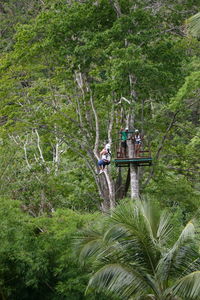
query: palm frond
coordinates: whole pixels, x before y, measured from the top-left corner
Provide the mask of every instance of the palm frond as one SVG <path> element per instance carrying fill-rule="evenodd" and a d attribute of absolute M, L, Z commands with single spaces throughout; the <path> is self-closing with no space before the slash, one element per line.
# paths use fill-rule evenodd
<path fill-rule="evenodd" d="M 193 244 L 189 245 L 185 245 L 181 247 L 174 254 L 170 251 L 161 259 L 158 265 L 157 271 L 157 275 L 158 279 L 162 281 L 166 281 L 170 278 L 172 279 L 176 278 L 180 278 L 185 275 L 190 273 L 198 269 L 200 265 L 198 261 L 198 254 L 193 248 L 192 250 Z"/>
<path fill-rule="evenodd" d="M 110 219 L 110 222 L 113 224 L 122 224 L 128 228 L 129 228 L 130 225 L 131 229 L 133 225 L 137 223 L 137 217 L 136 208 L 134 203 L 129 202 L 127 203 L 122 203 L 118 206 L 117 206 L 112 215 Z"/>
<path fill-rule="evenodd" d="M 167 280 L 170 276 L 174 277 L 174 273 L 178 277 L 184 272 L 186 271 L 189 265 L 193 263 L 193 261 L 197 258 L 197 254 L 195 250 L 194 251 L 195 235 L 195 230 L 194 226 L 192 222 L 189 222 L 182 231 L 178 239 L 174 244 L 173 247 L 168 250 L 164 252 L 157 266 L 157 275 L 160 280 Z"/>
<path fill-rule="evenodd" d="M 81 231 L 75 236 L 74 241 L 74 247 L 78 257 L 79 257 L 79 261 L 82 265 L 86 261 L 99 253 L 100 249 L 102 249 L 103 241 L 103 237 L 105 229 L 104 223 L 101 227 L 98 223 L 98 227 L 95 229 L 86 229 Z"/>
<path fill-rule="evenodd" d="M 104 291 L 106 295 L 114 294 L 122 299 L 129 299 L 133 295 L 139 294 L 140 296 L 145 294 L 146 289 L 148 288 L 148 279 L 143 277 L 142 274 L 136 271 L 130 270 L 126 267 L 119 264 L 111 264 L 113 265 L 108 265 L 102 268 L 97 272 L 93 275 L 89 282 L 87 290 L 88 292 L 91 287 L 98 291 Z M 149 279 L 149 283 L 151 285 L 150 281 Z"/>
<path fill-rule="evenodd" d="M 171 219 L 171 214 L 166 211 L 161 212 L 159 208 L 157 203 L 151 202 L 148 198 L 146 199 L 141 200 L 143 201 L 138 201 L 137 205 L 140 207 L 140 210 L 145 222 L 147 230 L 148 230 L 152 240 L 157 246 L 162 246 L 168 242 L 168 241 L 171 237 L 172 230 Z"/>
<path fill-rule="evenodd" d="M 189 34 L 190 34 L 195 37 L 200 37 L 200 12 L 194 15 L 190 18 L 187 21 L 187 26 Z"/>
<path fill-rule="evenodd" d="M 128 237 L 129 236 L 129 232 L 127 228 L 120 226 L 116 224 L 115 224 L 109 228 L 104 234 L 104 236 L 103 238 L 105 242 L 118 241 L 122 239 L 123 237 L 123 239 Z"/>
<path fill-rule="evenodd" d="M 102 240 L 100 239 L 98 240 L 93 240 L 89 242 L 82 246 L 81 250 L 80 251 L 79 258 L 79 262 L 82 264 L 84 264 L 86 261 L 87 260 L 93 257 L 96 257 L 99 252 L 102 252 Z"/>
<path fill-rule="evenodd" d="M 169 213 L 165 212 L 164 211 L 161 215 L 158 228 L 157 231 L 157 237 L 158 241 L 161 246 L 165 246 L 170 238 L 171 238 L 171 235 L 173 228 L 170 222 L 171 221 L 171 217 Z"/>
<path fill-rule="evenodd" d="M 150 206 L 149 202 L 146 206 L 145 202 L 138 201 L 133 204 L 133 203 L 120 204 L 113 213 L 111 220 L 111 224 L 117 227 L 119 231 L 126 233 L 123 238 L 123 245 L 126 252 L 132 255 L 132 259 L 137 260 L 143 265 L 143 267 L 148 266 L 148 272 L 154 273 L 157 262 L 157 257 L 159 254 L 156 243 L 155 243 L 153 234 L 151 227 L 152 222 L 151 218 L 155 220 L 158 218 L 153 218 L 150 212 Z M 156 224 L 156 231 L 158 226 Z M 131 259 L 131 255 L 129 258 Z"/>
<path fill-rule="evenodd" d="M 112 296 L 116 296 L 123 300 L 130 299 L 134 300 L 149 299 L 171 299 L 170 297 L 174 295 L 174 299 L 179 299 L 180 291 L 184 283 L 190 288 L 190 294 L 191 298 L 183 297 L 183 299 L 196 299 L 196 290 L 200 291 L 198 284 L 194 282 L 198 276 L 193 274 L 200 269 L 200 260 L 196 245 L 195 234 L 195 226 L 193 222 L 189 222 L 182 231 L 177 240 L 172 244 L 174 237 L 171 224 L 171 216 L 166 212 L 160 213 L 159 209 L 151 204 L 153 203 L 142 201 L 136 201 L 129 203 L 121 204 L 114 210 L 112 215 L 109 219 L 96 229 L 83 231 L 80 236 L 78 242 L 79 246 L 80 260 L 84 262 L 87 258 L 93 267 L 94 273 L 88 285 L 88 291 L 94 289 L 97 291 L 102 291 L 111 298 Z M 170 286 L 178 277 L 179 279 L 172 289 Z M 186 290 L 182 294 L 187 295 Z"/>
<path fill-rule="evenodd" d="M 174 285 L 171 289 L 171 291 L 172 289 L 174 294 L 184 298 L 185 299 L 189 300 L 192 299 L 199 299 L 200 295 L 200 270 L 193 272 L 186 276 L 182 278 L 176 283 Z"/>
<path fill-rule="evenodd" d="M 174 245 L 173 246 L 172 251 L 174 251 L 180 247 L 180 245 L 184 244 L 186 242 L 192 241 L 195 237 L 195 228 L 194 224 L 190 221 L 191 222 L 188 222 L 182 231 L 178 239 Z"/>

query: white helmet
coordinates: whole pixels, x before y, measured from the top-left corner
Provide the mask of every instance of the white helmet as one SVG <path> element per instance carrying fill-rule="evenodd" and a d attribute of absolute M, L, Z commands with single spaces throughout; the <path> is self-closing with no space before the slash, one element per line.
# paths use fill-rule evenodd
<path fill-rule="evenodd" d="M 105 146 L 106 151 L 107 150 L 110 149 L 110 144 L 108 142 Z"/>
<path fill-rule="evenodd" d="M 137 129 L 135 129 L 135 132 L 139 132 L 139 130 Z"/>

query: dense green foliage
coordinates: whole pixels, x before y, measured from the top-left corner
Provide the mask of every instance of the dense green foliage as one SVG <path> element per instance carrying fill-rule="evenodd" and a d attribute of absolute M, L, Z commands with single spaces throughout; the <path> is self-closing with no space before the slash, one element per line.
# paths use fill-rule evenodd
<path fill-rule="evenodd" d="M 69 210 L 58 210 L 50 216 L 44 215 L 38 218 L 34 218 L 23 213 L 20 208 L 21 206 L 19 202 L 1 198 L 0 205 L 1 232 L 0 235 L 1 240 L 0 257 L 0 281 L 1 299 L 80 299 L 84 299 L 84 291 L 88 278 L 83 269 L 80 269 L 72 246 L 72 237 L 76 231 L 88 222 L 98 217 L 98 214 L 90 215 L 82 215 Z M 94 299 L 92 297 L 87 299 Z"/>
<path fill-rule="evenodd" d="M 15 195 L 27 204 L 38 205 L 44 197 L 54 208 L 61 205 L 73 208 L 80 208 L 80 201 L 86 209 L 95 209 L 99 202 L 94 176 L 86 163 L 90 164 L 91 169 L 95 169 L 96 159 L 92 160 L 89 145 L 93 148 L 96 132 L 94 115 L 87 108 L 91 107 L 90 98 L 93 94 L 93 101 L 99 121 L 100 143 L 104 141 L 111 117 L 109 110 L 115 114 L 112 133 L 114 153 L 118 142 L 118 132 L 124 122 L 130 108 L 135 117 L 135 127 L 141 128 L 147 138 L 146 143 L 151 143 L 155 166 L 151 171 L 145 169 L 141 177 L 141 192 L 149 191 L 159 195 L 164 193 L 167 199 L 174 195 L 178 185 L 182 188 L 181 196 L 194 207 L 198 197 L 199 153 L 198 101 L 195 97 L 198 93 L 198 74 L 195 70 L 199 51 L 197 41 L 186 38 L 182 27 L 189 11 L 195 11 L 197 2 L 189 1 L 183 6 L 169 2 L 156 9 L 156 4 L 148 5 L 148 1 L 139 1 L 133 8 L 131 3 L 119 3 L 121 14 L 119 18 L 110 2 L 101 0 L 97 3 L 92 1 L 74 2 L 69 5 L 61 1 L 32 2 L 31 9 L 27 9 L 28 2 L 23 3 L 28 17 L 31 10 L 33 18 L 22 17 L 18 5 L 10 7 L 16 12 L 12 22 L 16 22 L 13 50 L 9 51 L 6 46 L 2 55 L 1 82 L 1 107 L 2 121 L 1 133 L 8 162 L 15 151 L 15 169 L 10 172 L 9 167 L 2 177 L 2 192 Z M 4 12 L 5 30 L 13 41 L 13 35 L 7 31 L 9 16 Z M 117 104 L 121 96 L 127 99 L 133 99 L 131 107 L 125 102 Z M 28 175 L 30 179 L 25 191 L 20 189 Z M 172 201 L 180 203 L 179 192 Z M 4 184 L 5 178 L 9 182 L 9 186 Z M 83 166 L 83 176 L 79 167 Z M 18 182 L 16 187 L 16 172 Z"/>
<path fill-rule="evenodd" d="M 184 297 L 182 299 L 198 299 L 200 291 L 200 256 L 198 252 L 198 245 L 195 235 L 196 228 L 192 222 L 188 222 L 182 230 L 176 213 L 176 223 L 172 220 L 172 216 L 167 211 L 159 212 L 158 202 L 154 205 L 146 201 L 139 201 L 133 204 L 133 202 L 129 203 L 120 204 L 109 219 L 104 221 L 98 229 L 84 231 L 78 240 L 78 248 L 80 252 L 80 260 L 84 262 L 89 259 L 93 266 L 95 272 L 89 282 L 88 290 L 104 291 L 109 296 L 115 295 L 122 299 L 138 299 L 171 300 L 178 299 L 176 296 Z"/>
<path fill-rule="evenodd" d="M 143 271 L 154 280 L 164 255 L 170 252 L 186 222 L 198 214 L 200 195 L 200 122 L 199 88 L 200 84 L 199 15 L 200 7 L 199 0 L 160 1 L 146 0 L 88 0 L 84 1 L 48 0 L 2 0 L 0 4 L 1 29 L 0 54 L 0 221 L 1 228 L 0 293 L 2 299 L 74 299 L 101 300 L 108 299 L 106 293 L 102 294 L 95 287 L 96 294 L 84 294 L 92 270 L 90 263 L 80 268 L 72 245 L 74 234 L 88 222 L 93 226 L 103 202 L 109 195 L 103 177 L 97 176 L 97 155 L 108 138 L 114 159 L 119 145 L 119 130 L 129 124 L 132 129 L 139 128 L 145 137 L 144 144 L 151 146 L 153 166 L 140 168 L 140 195 L 150 197 L 163 210 L 170 207 L 177 217 L 171 220 L 175 230 L 169 245 L 161 248 L 156 236 L 150 253 L 155 259 L 156 273 L 152 274 L 146 264 Z M 121 171 L 111 164 L 108 175 L 111 183 L 115 186 L 114 197 L 117 205 L 125 195 L 130 196 L 130 191 L 123 194 L 128 176 L 124 167 Z M 185 300 L 191 285 L 187 282 L 183 283 L 178 275 L 169 273 L 170 281 L 164 283 L 163 291 L 173 288 Z M 123 244 L 124 240 L 118 236 L 114 242 L 111 236 L 103 236 L 110 226 L 103 219 L 99 226 L 103 227 L 101 235 L 112 251 L 112 242 Z M 187 250 L 182 253 L 186 263 L 189 249 L 195 245 L 193 257 L 198 257 L 198 247 L 192 236 Z M 122 246 L 121 253 L 109 252 L 114 261 L 118 254 L 123 261 L 125 255 L 129 263 L 135 263 Z M 132 219 L 131 227 L 137 226 L 139 233 L 144 229 L 144 224 Z M 101 256 L 95 262 L 96 271 L 102 263 Z M 113 292 L 114 297 L 121 299 L 126 296 Z M 185 284 L 182 296 L 178 287 Z M 120 191 L 119 177 L 123 186 L 121 195 Z M 157 286 L 160 294 L 162 279 Z M 123 206 L 114 212 L 116 217 L 120 210 Z M 90 281 L 92 287 L 96 279 Z M 135 298 L 133 289 L 131 297 Z"/>

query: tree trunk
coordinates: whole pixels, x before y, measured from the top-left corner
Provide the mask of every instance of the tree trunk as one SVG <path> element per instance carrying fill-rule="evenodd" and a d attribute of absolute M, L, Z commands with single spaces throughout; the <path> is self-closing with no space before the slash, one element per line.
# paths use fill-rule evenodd
<path fill-rule="evenodd" d="M 119 170 L 118 175 L 115 185 L 115 189 L 116 199 L 122 199 L 124 194 L 123 184 L 122 179 L 122 171 L 120 167 Z"/>
<path fill-rule="evenodd" d="M 130 167 L 130 178 L 131 194 L 131 199 L 139 198 L 139 167 L 137 165 L 131 164 Z"/>
<path fill-rule="evenodd" d="M 124 197 L 128 196 L 127 195 L 130 184 L 130 167 L 129 167 L 126 180 L 124 191 Z"/>
<path fill-rule="evenodd" d="M 131 195 L 131 199 L 139 198 L 139 167 L 136 165 L 132 163 L 130 165 L 130 183 Z M 129 140 L 127 144 L 128 144 L 128 154 L 129 158 L 133 158 L 135 156 L 134 149 L 134 145 L 132 140 Z M 133 124 L 133 121 L 130 123 Z M 130 119 L 132 119 L 131 117 Z"/>
<path fill-rule="evenodd" d="M 101 174 L 99 178 L 99 186 L 98 184 L 100 196 L 103 200 L 103 201 L 101 204 L 101 210 L 104 212 L 108 212 L 109 210 L 114 208 L 116 204 L 115 201 L 115 189 L 113 180 L 110 177 L 109 171 L 105 170 L 104 173 Z"/>
<path fill-rule="evenodd" d="M 110 209 L 111 209 L 115 208 L 116 204 L 115 199 L 115 188 L 113 180 L 110 177 L 110 175 L 107 170 L 104 172 L 104 176 L 105 175 L 108 187 L 109 196 L 110 204 Z"/>

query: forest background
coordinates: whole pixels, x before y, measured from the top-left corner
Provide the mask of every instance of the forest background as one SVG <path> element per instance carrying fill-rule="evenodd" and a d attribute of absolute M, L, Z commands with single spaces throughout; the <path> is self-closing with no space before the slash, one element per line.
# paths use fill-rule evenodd
<path fill-rule="evenodd" d="M 0 4 L 1 30 L 0 107 L 0 198 L 1 229 L 0 282 L 1 299 L 108 299 L 106 295 L 98 291 L 94 294 L 84 294 L 92 270 L 87 266 L 81 267 L 77 261 L 72 238 L 79 229 L 100 219 L 103 211 L 107 212 L 132 195 L 128 188 L 130 184 L 130 176 L 125 168 L 116 168 L 112 162 L 106 174 L 98 177 L 97 160 L 106 140 L 110 141 L 113 159 L 120 142 L 119 130 L 127 125 L 132 129 L 138 128 L 145 136 L 145 144 L 151 146 L 153 165 L 149 167 L 141 167 L 139 177 L 140 195 L 143 199 L 148 198 L 162 209 L 168 208 L 175 214 L 174 225 L 182 226 L 193 217 L 198 215 L 200 192 L 199 176 L 200 164 L 200 134 L 199 119 L 200 107 L 199 98 L 200 76 L 199 39 L 191 36 L 187 31 L 186 20 L 200 10 L 200 5 L 198 0 L 160 1 L 142 0 L 138 1 L 124 0 L 71 1 L 57 0 L 2 0 Z"/>

